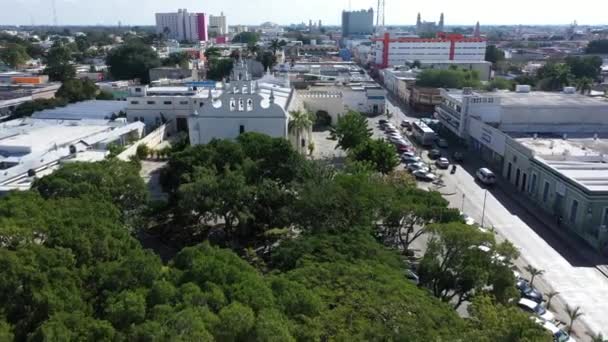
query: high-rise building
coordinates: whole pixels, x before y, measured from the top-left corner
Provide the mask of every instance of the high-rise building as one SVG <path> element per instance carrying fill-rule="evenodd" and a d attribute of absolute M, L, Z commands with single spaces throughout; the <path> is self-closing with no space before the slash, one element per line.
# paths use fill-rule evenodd
<path fill-rule="evenodd" d="M 370 35 L 374 33 L 374 12 L 372 8 L 368 10 L 352 11 L 343 11 L 342 16 L 342 36 L 345 38 L 358 35 Z"/>
<path fill-rule="evenodd" d="M 210 15 L 209 18 L 209 32 L 219 36 L 222 36 L 228 34 L 228 30 L 226 17 L 223 12 L 218 16 Z"/>
<path fill-rule="evenodd" d="M 190 13 L 185 9 L 179 9 L 177 13 L 156 13 L 156 30 L 157 34 L 164 34 L 167 38 L 182 41 L 194 42 L 201 41 L 205 41 L 208 39 L 207 18 L 206 14 L 202 13 Z"/>

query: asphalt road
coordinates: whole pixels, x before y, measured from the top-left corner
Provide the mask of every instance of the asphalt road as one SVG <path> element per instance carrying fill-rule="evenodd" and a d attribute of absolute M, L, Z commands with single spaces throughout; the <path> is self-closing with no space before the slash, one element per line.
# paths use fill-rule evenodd
<path fill-rule="evenodd" d="M 572 307 L 580 306 L 584 314 L 574 325 L 574 337 L 579 341 L 590 341 L 587 332 L 601 333 L 608 337 L 608 279 L 583 257 L 567 242 L 556 237 L 554 232 L 528 212 L 507 189 L 496 187 L 487 192 L 485 216 L 483 212 L 486 190 L 476 183 L 473 176 L 476 168 L 483 165 L 477 164 L 479 160 L 469 153 L 464 168 L 459 166 L 455 175 L 451 175 L 448 171 L 437 171 L 444 183 L 443 187 L 425 184 L 421 186 L 442 192 L 452 207 L 460 209 L 480 223 L 483 215 L 484 226 L 488 228 L 494 227 L 498 239 L 509 239 L 519 250 L 522 256 L 515 262 L 520 271 L 529 264 L 546 272 L 536 279 L 534 285 L 545 294 L 553 290 L 561 293 L 552 300 L 551 309 L 560 321 L 569 323 L 565 311 L 566 303 Z M 416 120 L 407 115 L 406 109 L 389 101 L 386 106 L 393 115 L 391 121 L 397 124 L 404 120 Z M 370 124 L 377 122 L 378 118 L 370 119 Z M 445 150 L 445 156 L 452 155 Z"/>

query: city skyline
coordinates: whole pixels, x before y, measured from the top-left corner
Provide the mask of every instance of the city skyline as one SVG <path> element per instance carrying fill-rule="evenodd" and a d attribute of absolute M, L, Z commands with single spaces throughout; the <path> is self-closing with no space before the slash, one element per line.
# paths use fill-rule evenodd
<path fill-rule="evenodd" d="M 376 1 L 371 0 L 339 0 L 335 1 L 309 0 L 305 4 L 274 0 L 263 1 L 263 6 L 251 6 L 251 1 L 233 0 L 204 4 L 195 0 L 164 1 L 160 0 L 143 0 L 136 3 L 117 0 L 108 0 L 97 2 L 81 0 L 56 0 L 58 25 L 116 25 L 119 21 L 124 25 L 153 25 L 155 12 L 172 12 L 180 8 L 186 8 L 192 12 L 202 12 L 210 14 L 218 14 L 223 11 L 227 16 L 230 25 L 239 24 L 256 25 L 269 21 L 284 25 L 303 22 L 307 23 L 309 19 L 321 20 L 328 25 L 340 25 L 341 11 L 349 8 L 349 2 L 352 10 L 375 7 Z M 483 25 L 514 25 L 518 24 L 557 25 L 569 24 L 576 20 L 580 25 L 607 25 L 604 14 L 608 9 L 608 2 L 600 0 L 591 0 L 578 7 L 554 7 L 549 0 L 531 2 L 523 0 L 511 0 L 508 6 L 502 6 L 499 11 L 480 0 L 462 0 L 458 2 L 448 2 L 444 0 L 431 0 L 421 3 L 409 4 L 402 1 L 392 0 L 386 3 L 386 25 L 415 25 L 416 16 L 419 11 L 425 20 L 437 21 L 441 12 L 446 14 L 446 26 L 455 25 L 474 25 L 478 20 Z M 0 0 L 0 9 L 10 5 L 10 10 L 0 10 L 0 23 L 6 25 L 49 25 L 53 23 L 52 2 L 47 0 Z"/>

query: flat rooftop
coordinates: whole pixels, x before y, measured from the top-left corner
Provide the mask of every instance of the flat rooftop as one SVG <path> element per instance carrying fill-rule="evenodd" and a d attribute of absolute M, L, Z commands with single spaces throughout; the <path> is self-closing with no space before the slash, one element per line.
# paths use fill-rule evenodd
<path fill-rule="evenodd" d="M 549 135 L 533 137 L 529 136 L 514 137 L 514 139 L 534 153 L 534 159 L 559 173 L 564 177 L 569 179 L 590 192 L 608 192 L 608 135 L 592 136 L 572 133 L 567 135 L 566 139 L 562 137 Z"/>
<path fill-rule="evenodd" d="M 103 120 L 109 120 L 112 116 L 112 114 L 117 114 L 121 111 L 126 111 L 128 103 L 125 101 L 103 101 L 91 100 L 68 105 L 65 107 L 58 107 L 53 109 L 49 109 L 32 114 L 32 118 L 43 119 L 72 120 L 82 120 L 86 119 Z"/>
<path fill-rule="evenodd" d="M 608 99 L 604 98 L 591 97 L 582 95 L 577 93 L 571 94 L 560 92 L 555 92 L 533 91 L 527 93 L 508 91 L 484 92 L 474 92 L 470 95 L 475 98 L 490 98 L 499 99 L 500 107 L 523 107 L 527 108 L 536 107 L 576 108 L 585 107 L 606 107 L 608 114 Z M 447 89 L 447 94 L 454 99 L 461 101 L 465 96 L 462 89 Z"/>

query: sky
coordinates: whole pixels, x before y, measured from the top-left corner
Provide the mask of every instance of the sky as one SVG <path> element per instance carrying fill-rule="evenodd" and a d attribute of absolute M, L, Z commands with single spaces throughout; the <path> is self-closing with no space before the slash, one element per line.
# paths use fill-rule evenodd
<path fill-rule="evenodd" d="M 229 25 L 238 24 L 255 25 L 268 21 L 285 24 L 322 20 L 324 24 L 335 25 L 340 23 L 342 10 L 350 7 L 354 10 L 375 7 L 377 0 L 217 0 L 213 1 L 197 0 L 56 0 L 58 25 L 117 25 L 120 20 L 123 25 L 154 25 L 154 12 L 173 12 L 180 8 L 186 8 L 191 12 L 202 12 L 216 15 L 223 11 L 227 17 Z M 391 25 L 414 25 L 417 13 L 421 11 L 423 20 L 430 21 L 438 21 L 440 13 L 444 11 L 446 25 L 474 25 L 478 20 L 483 25 L 518 24 L 568 24 L 576 20 L 581 25 L 608 25 L 608 0 L 586 0 L 578 1 L 556 0 L 386 0 L 386 24 Z M 0 25 L 38 25 L 53 24 L 52 0 L 0 0 Z"/>

